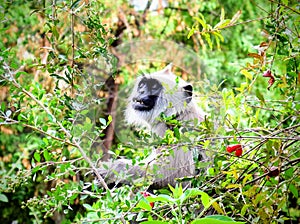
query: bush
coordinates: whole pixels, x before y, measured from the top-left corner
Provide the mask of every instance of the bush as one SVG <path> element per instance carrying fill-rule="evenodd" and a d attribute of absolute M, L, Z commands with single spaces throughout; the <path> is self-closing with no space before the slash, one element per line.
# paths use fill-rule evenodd
<path fill-rule="evenodd" d="M 99 222 L 116 223 L 131 221 L 148 223 L 298 223 L 300 218 L 299 205 L 299 126 L 299 64 L 299 7 L 296 3 L 285 1 L 275 2 L 271 0 L 258 4 L 252 2 L 212 1 L 168 1 L 168 7 L 160 7 L 155 11 L 148 9 L 138 12 L 125 1 L 119 0 L 114 2 L 74 1 L 33 2 L 13 1 L 4 1 L 1 6 L 0 97 L 1 102 L 0 119 L 0 162 L 1 166 L 0 201 L 2 222 L 43 223 Z M 208 114 L 205 121 L 187 133 L 181 133 L 180 128 L 169 131 L 164 138 L 154 142 L 147 133 L 139 132 L 129 133 L 122 122 L 122 115 L 115 114 L 113 110 L 122 111 L 130 88 L 130 84 L 138 70 L 153 72 L 171 61 L 175 64 L 175 73 L 194 82 L 200 107 Z M 205 163 L 197 161 L 195 166 L 202 171 L 196 176 L 191 178 L 193 187 L 184 190 L 180 185 L 156 191 L 149 195 L 143 195 L 149 186 L 140 184 L 109 187 L 97 171 L 98 161 L 102 158 L 125 156 L 136 163 L 146 157 L 156 145 L 164 145 L 174 148 L 180 144 L 192 148 L 203 147 L 213 158 L 213 164 L 204 172 Z M 114 108 L 118 91 L 118 109 Z"/>

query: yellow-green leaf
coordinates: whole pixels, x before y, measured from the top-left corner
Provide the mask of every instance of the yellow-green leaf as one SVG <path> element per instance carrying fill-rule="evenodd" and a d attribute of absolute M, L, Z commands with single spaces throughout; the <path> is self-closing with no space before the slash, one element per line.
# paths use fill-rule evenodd
<path fill-rule="evenodd" d="M 242 11 L 240 10 L 238 11 L 237 12 L 232 18 L 230 22 L 230 24 L 234 24 L 240 17 L 242 13 Z"/>
<path fill-rule="evenodd" d="M 222 208 L 221 208 L 217 202 L 213 202 L 212 205 L 214 208 L 218 213 L 219 214 L 225 214 L 225 213 Z"/>
<path fill-rule="evenodd" d="M 220 21 L 223 21 L 225 17 L 225 12 L 223 6 L 221 9 Z"/>
<path fill-rule="evenodd" d="M 252 176 L 252 174 L 246 174 L 244 180 L 243 178 L 242 184 L 245 185 L 245 184 Z"/>
<path fill-rule="evenodd" d="M 201 19 L 198 17 L 194 17 L 194 19 L 202 25 L 203 29 L 206 29 L 207 27 L 206 21 L 203 19 L 205 18 Z"/>
<path fill-rule="evenodd" d="M 223 20 L 219 22 L 219 23 L 214 26 L 214 29 L 221 29 L 227 26 L 231 23 L 231 20 L 227 19 L 225 20 Z"/>
<path fill-rule="evenodd" d="M 245 69 L 243 69 L 239 72 L 242 74 L 247 78 L 250 80 L 254 79 L 253 78 L 252 74 Z"/>
<path fill-rule="evenodd" d="M 187 37 L 188 39 L 194 34 L 195 30 L 193 27 L 189 32 Z"/>
<path fill-rule="evenodd" d="M 241 187 L 241 185 L 239 184 L 230 184 L 226 186 L 226 189 L 237 188 Z"/>
<path fill-rule="evenodd" d="M 204 36 L 211 50 L 213 47 L 212 42 L 210 36 L 210 34 L 206 33 L 201 34 Z"/>

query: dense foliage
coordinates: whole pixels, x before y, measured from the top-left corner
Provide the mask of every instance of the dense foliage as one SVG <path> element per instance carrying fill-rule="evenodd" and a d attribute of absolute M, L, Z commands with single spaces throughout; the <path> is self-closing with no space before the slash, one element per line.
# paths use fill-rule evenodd
<path fill-rule="evenodd" d="M 299 197 L 300 179 L 300 94 L 299 90 L 300 80 L 300 4 L 293 0 L 241 1 L 228 0 L 224 1 L 185 0 L 151 1 L 143 7 L 137 5 L 137 1 L 118 0 L 112 1 L 64 0 L 12 1 L 5 0 L 0 3 L 0 165 L 0 206 L 2 223 L 126 223 L 133 220 L 148 223 L 300 223 Z M 163 118 L 175 127 L 173 131 L 168 131 L 163 139 L 154 139 L 142 130 L 134 132 L 124 124 L 123 111 L 132 82 L 138 74 L 159 70 L 172 61 L 174 65 L 174 73 L 194 83 L 199 105 L 207 115 L 205 121 L 183 133 L 181 125 L 171 118 Z M 147 193 L 149 185 L 137 183 L 133 186 L 108 186 L 96 170 L 102 159 L 124 156 L 137 163 L 147 156 L 156 145 L 164 146 L 170 150 L 179 145 L 189 148 L 204 148 L 213 160 L 210 165 L 197 160 L 198 175 L 191 177 L 192 185 L 188 190 L 178 186 Z M 151 3 L 160 2 L 156 8 Z"/>

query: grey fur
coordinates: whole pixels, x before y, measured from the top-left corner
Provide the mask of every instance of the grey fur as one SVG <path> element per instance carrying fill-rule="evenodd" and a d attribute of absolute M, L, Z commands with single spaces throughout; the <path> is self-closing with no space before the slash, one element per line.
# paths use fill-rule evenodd
<path fill-rule="evenodd" d="M 163 112 L 166 116 L 175 115 L 177 120 L 182 121 L 192 121 L 196 119 L 202 121 L 203 117 L 201 112 L 193 98 L 187 99 L 187 94 L 184 88 L 188 83 L 173 74 L 171 70 L 172 66 L 170 65 L 162 70 L 151 74 L 144 75 L 138 78 L 130 96 L 128 105 L 125 114 L 128 124 L 141 127 L 145 127 L 152 132 L 163 137 L 168 127 L 165 123 L 158 119 Z M 142 180 L 146 180 L 151 182 L 154 188 L 161 188 L 170 185 L 174 186 L 176 182 L 175 178 L 181 178 L 187 176 L 194 175 L 195 169 L 192 150 L 184 150 L 180 147 L 176 147 L 171 150 L 165 146 L 154 149 L 152 154 L 148 156 L 145 160 L 140 163 L 143 165 L 132 165 L 131 160 L 121 159 L 104 164 L 109 168 L 99 170 L 102 175 L 105 176 L 108 182 L 119 182 L 127 184 Z M 144 77 L 158 80 L 163 86 L 161 93 L 156 102 L 154 109 L 147 111 L 139 111 L 134 109 L 133 104 L 133 99 L 137 96 L 140 81 Z"/>

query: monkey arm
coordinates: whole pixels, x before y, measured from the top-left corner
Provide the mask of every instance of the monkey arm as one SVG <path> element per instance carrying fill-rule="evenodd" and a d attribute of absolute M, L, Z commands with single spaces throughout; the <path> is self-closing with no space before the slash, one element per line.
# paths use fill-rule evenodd
<path fill-rule="evenodd" d="M 135 182 L 140 181 L 144 181 L 142 182 L 149 180 L 150 176 L 151 165 L 150 164 L 154 159 L 153 155 L 152 154 L 149 156 L 144 160 L 137 164 L 133 165 L 131 160 L 127 159 L 118 159 L 113 161 L 105 162 L 101 163 L 101 168 L 98 169 L 99 174 L 106 180 L 108 184 L 114 183 L 117 184 L 119 183 L 124 184 L 132 184 Z"/>
<path fill-rule="evenodd" d="M 185 151 L 179 148 L 173 149 L 162 147 L 157 149 L 144 160 L 139 163 L 133 165 L 131 160 L 125 159 L 119 159 L 114 161 L 108 162 L 103 163 L 101 168 L 98 171 L 108 183 L 120 184 L 146 183 L 151 185 L 153 189 L 163 188 L 168 186 L 168 184 L 175 186 L 177 182 L 175 178 L 180 178 L 193 175 L 195 174 L 195 170 L 193 158 L 193 152 L 189 150 Z M 187 186 L 189 184 L 182 182 L 183 186 Z"/>

